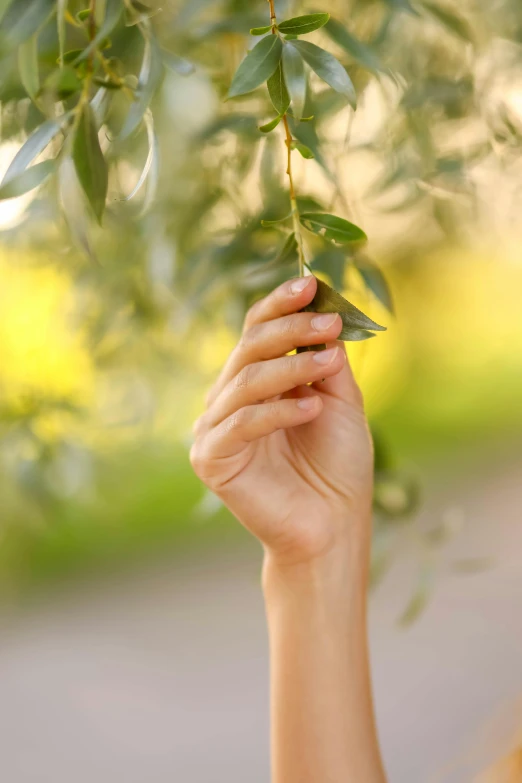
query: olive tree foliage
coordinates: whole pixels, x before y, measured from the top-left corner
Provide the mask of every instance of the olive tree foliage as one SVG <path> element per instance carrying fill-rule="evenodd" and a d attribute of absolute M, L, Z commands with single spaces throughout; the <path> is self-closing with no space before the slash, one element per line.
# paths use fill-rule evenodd
<path fill-rule="evenodd" d="M 165 368 L 172 360 L 171 335 L 189 334 L 193 323 L 205 324 L 220 310 L 236 325 L 251 300 L 283 278 L 310 270 L 327 277 L 314 306 L 341 312 L 345 339 L 368 339 L 384 328 L 345 300 L 348 269 L 388 311 L 387 326 L 393 328 L 393 295 L 373 254 L 384 255 L 378 232 L 368 237 L 360 216 L 366 206 L 387 220 L 408 218 L 408 231 L 399 235 L 401 252 L 458 236 L 475 212 L 473 168 L 494 157 L 504 166 L 519 154 L 522 136 L 520 115 L 509 97 L 521 82 L 522 9 L 519 0 L 453 2 L 449 0 L 333 0 L 323 9 L 314 3 L 259 0 L 0 0 L 0 89 L 2 142 L 13 139 L 20 144 L 0 184 L 0 201 L 38 189 L 21 225 L 4 234 L 6 242 L 51 248 L 82 293 L 82 317 L 99 367 L 134 362 L 139 370 Z M 378 447 L 376 506 L 390 518 L 414 505 L 414 492 L 389 482 L 394 469 Z M 74 400 L 35 399 L 3 416 L 10 429 L 15 418 L 25 433 L 40 412 L 51 407 L 74 409 Z M 346 193 L 345 183 L 357 155 L 366 155 L 376 173 L 363 191 Z M 373 101 L 384 119 L 367 132 L 352 133 Z M 39 444 L 37 466 L 51 459 L 48 443 Z M 393 238 L 386 242 L 388 255 L 399 247 Z"/>

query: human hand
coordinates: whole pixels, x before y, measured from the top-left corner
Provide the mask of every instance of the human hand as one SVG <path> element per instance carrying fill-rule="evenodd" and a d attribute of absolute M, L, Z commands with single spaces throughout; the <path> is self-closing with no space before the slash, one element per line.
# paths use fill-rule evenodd
<path fill-rule="evenodd" d="M 195 425 L 195 442 L 191 450 L 191 461 L 197 475 L 262 543 L 274 559 L 283 563 L 300 563 L 313 560 L 356 535 L 369 539 L 373 484 L 373 452 L 361 394 L 349 366 L 343 343 L 335 341 L 343 328 L 340 315 L 299 312 L 313 300 L 318 283 L 312 276 L 289 281 L 255 304 L 247 314 L 243 334 L 208 397 L 208 408 Z M 297 347 L 325 344 L 328 350 L 286 355 Z"/>

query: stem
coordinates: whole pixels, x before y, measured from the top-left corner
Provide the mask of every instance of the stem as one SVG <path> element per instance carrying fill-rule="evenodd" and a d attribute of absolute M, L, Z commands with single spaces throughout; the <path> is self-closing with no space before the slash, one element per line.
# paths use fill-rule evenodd
<path fill-rule="evenodd" d="M 292 149 L 293 139 L 286 112 L 282 118 L 283 124 L 285 131 L 285 142 L 287 149 L 287 168 L 286 172 L 289 179 L 289 188 L 293 226 L 298 251 L 299 277 L 305 276 L 305 267 L 309 269 L 305 256 L 299 216 L 299 212 L 293 178 L 292 161 Z M 274 0 L 268 0 L 270 11 L 270 20 L 272 27 L 272 34 L 277 35 L 277 31 L 276 27 L 277 21 L 275 9 Z"/>
<path fill-rule="evenodd" d="M 274 3 L 274 0 L 268 0 L 270 8 L 270 11 L 272 30 L 273 33 L 276 34 L 275 25 L 276 27 L 276 15 Z"/>
<path fill-rule="evenodd" d="M 89 34 L 89 39 L 91 43 L 95 37 L 96 33 L 96 0 L 90 0 L 89 5 L 89 24 L 88 28 Z M 94 67 L 94 51 L 92 51 L 88 58 L 88 71 L 92 74 Z"/>
<path fill-rule="evenodd" d="M 299 216 L 299 210 L 297 202 L 294 184 L 292 166 L 292 147 L 293 139 L 286 114 L 283 116 L 283 122 L 286 134 L 285 143 L 287 147 L 287 168 L 286 172 L 289 179 L 289 187 L 291 207 L 293 226 L 297 244 L 299 265 L 299 276 L 304 276 L 304 269 L 306 265 Z"/>

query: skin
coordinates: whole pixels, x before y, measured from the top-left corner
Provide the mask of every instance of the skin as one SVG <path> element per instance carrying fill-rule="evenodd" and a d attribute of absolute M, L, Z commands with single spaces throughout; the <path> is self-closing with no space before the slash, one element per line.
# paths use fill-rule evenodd
<path fill-rule="evenodd" d="M 263 584 L 270 640 L 272 724 L 272 783 L 385 783 L 375 729 L 367 651 L 366 600 L 370 546 L 373 481 L 373 451 L 361 395 L 350 368 L 343 344 L 336 340 L 342 329 L 340 316 L 299 312 L 313 300 L 317 283 L 312 276 L 287 282 L 252 307 L 246 318 L 243 334 L 209 395 L 207 411 L 196 423 L 191 460 L 196 473 L 264 547 Z M 296 348 L 327 343 L 327 350 L 287 355 Z"/>

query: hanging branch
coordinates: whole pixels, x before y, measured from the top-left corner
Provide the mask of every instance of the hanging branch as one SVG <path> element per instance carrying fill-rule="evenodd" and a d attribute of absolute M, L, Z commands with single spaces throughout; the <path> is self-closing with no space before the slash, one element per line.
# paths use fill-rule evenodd
<path fill-rule="evenodd" d="M 284 224 L 291 219 L 293 229 L 278 256 L 279 262 L 286 262 L 297 254 L 299 276 L 303 276 L 310 267 L 306 260 L 302 233 L 303 229 L 336 245 L 352 249 L 362 246 L 368 238 L 362 229 L 343 218 L 328 213 L 312 212 L 300 213 L 292 166 L 292 153 L 295 149 L 306 159 L 315 157 L 311 150 L 294 138 L 293 125 L 312 119 L 303 117 L 308 86 L 308 68 L 313 71 L 334 90 L 344 96 L 348 104 L 356 110 L 356 94 L 349 75 L 340 62 L 327 51 L 307 41 L 300 40 L 300 36 L 316 31 L 329 23 L 329 13 L 314 13 L 278 22 L 273 0 L 268 0 L 270 15 L 270 25 L 250 30 L 253 36 L 263 36 L 241 63 L 232 81 L 228 98 L 236 98 L 251 92 L 266 83 L 271 101 L 277 113 L 276 117 L 259 129 L 264 133 L 270 133 L 282 122 L 287 153 L 287 170 L 291 213 L 277 221 L 265 221 L 262 225 Z M 351 341 L 365 340 L 375 336 L 374 332 L 386 330 L 356 308 L 339 293 L 319 279 L 317 293 L 309 308 L 317 312 L 338 312 L 344 322 L 340 339 Z"/>

